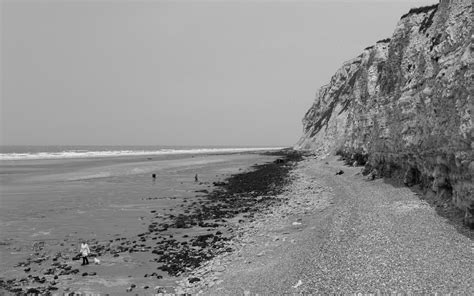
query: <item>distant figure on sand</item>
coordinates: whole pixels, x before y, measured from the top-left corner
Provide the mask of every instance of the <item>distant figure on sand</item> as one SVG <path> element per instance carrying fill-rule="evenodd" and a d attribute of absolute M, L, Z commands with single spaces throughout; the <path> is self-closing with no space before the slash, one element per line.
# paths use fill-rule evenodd
<path fill-rule="evenodd" d="M 200 181 L 198 179 L 198 174 L 196 174 L 195 177 L 195 182 L 196 182 Z"/>
<path fill-rule="evenodd" d="M 88 245 L 86 241 L 82 241 L 81 246 L 81 252 L 82 258 L 83 260 L 82 265 L 88 265 L 89 263 L 88 258 L 87 258 L 90 253 L 90 250 Z"/>
<path fill-rule="evenodd" d="M 153 180 L 156 180 L 156 174 L 154 172 L 152 175 Z"/>

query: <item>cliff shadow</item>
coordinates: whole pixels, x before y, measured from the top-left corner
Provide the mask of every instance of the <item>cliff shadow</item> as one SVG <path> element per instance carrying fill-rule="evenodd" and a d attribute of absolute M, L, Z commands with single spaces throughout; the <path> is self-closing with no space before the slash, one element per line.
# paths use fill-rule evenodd
<path fill-rule="evenodd" d="M 363 166 L 367 163 L 368 155 L 361 153 L 345 153 L 341 150 L 336 153 L 339 157 L 339 161 L 343 162 L 345 166 L 357 166 L 361 168 L 361 173 L 366 177 L 366 181 L 371 182 L 372 180 L 382 178 L 384 183 L 399 188 L 408 188 L 420 199 L 425 201 L 436 211 L 437 215 L 442 217 L 455 228 L 457 232 L 474 241 L 474 229 L 469 228 L 464 222 L 465 212 L 457 207 L 452 203 L 450 190 L 441 194 L 437 194 L 433 191 L 427 185 L 423 183 L 421 176 L 418 172 L 413 172 L 408 185 L 403 182 L 404 178 L 399 167 L 392 167 L 386 171 L 379 171 L 375 170 L 370 166 Z"/>
<path fill-rule="evenodd" d="M 451 196 L 442 197 L 438 196 L 434 192 L 427 188 L 423 188 L 421 184 L 417 184 L 410 187 L 404 184 L 401 179 L 384 177 L 382 178 L 384 183 L 398 188 L 408 188 L 421 200 L 425 201 L 436 211 L 437 215 L 442 217 L 455 228 L 457 232 L 467 237 L 472 240 L 474 240 L 474 229 L 471 229 L 464 224 L 464 211 L 456 207 L 451 201 Z M 371 182 L 371 180 L 367 180 L 367 182 Z"/>

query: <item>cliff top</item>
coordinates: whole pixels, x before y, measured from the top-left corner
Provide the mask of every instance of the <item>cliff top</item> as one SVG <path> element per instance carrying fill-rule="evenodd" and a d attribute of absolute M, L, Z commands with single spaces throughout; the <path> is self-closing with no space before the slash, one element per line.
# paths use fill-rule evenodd
<path fill-rule="evenodd" d="M 403 15 L 402 15 L 401 19 L 403 19 L 413 14 L 425 13 L 430 11 L 434 9 L 436 10 L 438 8 L 438 4 L 433 4 L 435 5 L 426 6 L 415 8 L 410 9 L 409 12 Z"/>

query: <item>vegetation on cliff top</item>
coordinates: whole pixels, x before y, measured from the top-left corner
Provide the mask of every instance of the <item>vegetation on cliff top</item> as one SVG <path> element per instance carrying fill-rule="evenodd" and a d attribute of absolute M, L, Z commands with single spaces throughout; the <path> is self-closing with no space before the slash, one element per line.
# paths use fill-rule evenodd
<path fill-rule="evenodd" d="M 382 39 L 376 42 L 377 44 L 382 43 L 387 43 L 391 41 L 391 38 L 384 38 L 386 39 Z"/>
<path fill-rule="evenodd" d="M 427 6 L 415 8 L 410 9 L 409 12 L 403 15 L 402 15 L 401 19 L 403 19 L 413 14 L 425 13 L 430 11 L 434 9 L 436 10 L 438 8 L 438 4 L 434 4 L 434 5 Z"/>

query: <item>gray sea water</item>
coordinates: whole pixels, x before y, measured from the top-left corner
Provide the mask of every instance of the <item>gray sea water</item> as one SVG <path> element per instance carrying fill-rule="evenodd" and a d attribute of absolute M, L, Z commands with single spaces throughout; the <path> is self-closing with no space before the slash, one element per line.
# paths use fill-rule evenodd
<path fill-rule="evenodd" d="M 156 145 L 134 146 L 127 145 L 115 146 L 87 146 L 83 145 L 69 146 L 65 145 L 53 146 L 13 146 L 0 146 L 0 161 L 17 160 L 50 159 L 92 158 L 128 156 L 153 155 L 199 154 L 220 153 L 229 153 L 280 149 L 283 147 L 257 147 L 241 146 L 237 147 L 223 146 L 162 146 Z"/>

